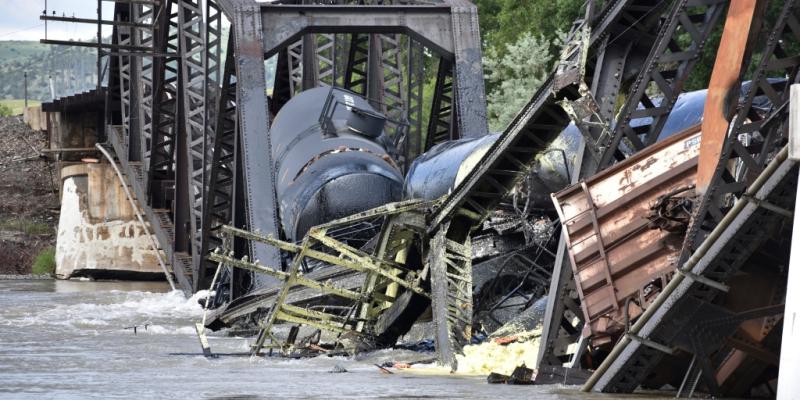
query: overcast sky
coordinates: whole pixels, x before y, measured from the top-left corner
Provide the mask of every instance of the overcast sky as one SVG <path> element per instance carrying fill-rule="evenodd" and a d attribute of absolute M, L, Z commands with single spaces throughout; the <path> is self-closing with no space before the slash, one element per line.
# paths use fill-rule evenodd
<path fill-rule="evenodd" d="M 0 0 L 0 41 L 11 40 L 37 40 L 45 38 L 44 22 L 38 19 L 45 7 L 44 0 Z M 96 18 L 96 12 L 97 4 L 96 0 L 47 0 L 47 8 L 50 16 L 54 10 L 58 16 L 64 15 L 85 18 Z M 47 25 L 48 31 L 47 38 L 60 40 L 77 39 L 88 39 L 96 36 L 96 26 L 92 25 L 49 21 Z M 104 16 L 110 20 L 114 3 L 110 2 L 104 2 Z"/>

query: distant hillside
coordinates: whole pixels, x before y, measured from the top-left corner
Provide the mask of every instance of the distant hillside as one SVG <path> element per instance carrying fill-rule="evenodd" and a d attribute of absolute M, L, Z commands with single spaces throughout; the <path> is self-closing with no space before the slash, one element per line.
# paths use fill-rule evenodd
<path fill-rule="evenodd" d="M 24 72 L 28 71 L 28 94 L 30 100 L 47 101 L 51 100 L 48 78 L 53 77 L 56 98 L 96 88 L 96 53 L 95 49 L 79 47 L 47 45 L 32 41 L 0 41 L 0 100 L 24 99 Z M 275 71 L 275 58 L 267 62 L 265 78 L 270 86 L 273 82 Z M 227 43 L 227 30 L 223 35 L 222 42 Z M 105 77 L 107 79 L 108 71 L 104 71 Z M 108 59 L 104 59 L 104 65 Z"/>
<path fill-rule="evenodd" d="M 50 101 L 49 77 L 52 75 L 56 97 L 68 95 L 78 92 L 93 89 L 96 85 L 96 53 L 94 49 L 69 46 L 44 45 L 34 41 L 0 41 L 0 99 L 24 99 L 24 72 L 28 72 L 28 93 L 29 99 L 42 101 Z"/>

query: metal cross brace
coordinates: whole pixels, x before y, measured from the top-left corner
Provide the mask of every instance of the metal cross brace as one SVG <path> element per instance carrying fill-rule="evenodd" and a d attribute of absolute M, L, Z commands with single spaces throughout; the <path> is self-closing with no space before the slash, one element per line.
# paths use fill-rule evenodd
<path fill-rule="evenodd" d="M 362 337 L 368 336 L 365 332 L 370 320 L 378 315 L 374 312 L 353 312 L 372 308 L 376 302 L 390 304 L 397 298 L 388 291 L 382 293 L 378 290 L 392 286 L 402 288 L 430 298 L 429 293 L 420 286 L 423 275 L 407 269 L 395 261 L 399 250 L 397 244 L 380 243 L 379 249 L 391 247 L 397 250 L 379 252 L 380 258 L 362 251 L 327 235 L 330 230 L 380 216 L 401 218 L 404 213 L 417 213 L 429 208 L 431 203 L 418 201 L 406 201 L 387 205 L 314 227 L 306 235 L 301 244 L 290 243 L 268 236 L 225 225 L 220 229 L 224 234 L 268 244 L 281 250 L 296 254 L 288 271 L 282 271 L 262 265 L 258 260 L 250 261 L 246 256 L 241 259 L 236 259 L 231 251 L 225 254 L 219 249 L 209 256 L 210 260 L 234 267 L 272 276 L 284 282 L 278 295 L 270 306 L 269 314 L 260 325 L 261 330 L 250 354 L 258 355 L 269 337 L 274 346 L 285 352 L 291 350 L 292 342 L 279 343 L 272 331 L 276 322 L 280 321 L 307 326 L 341 335 L 350 332 Z M 310 259 L 320 261 L 330 266 L 337 266 L 357 271 L 366 275 L 365 282 L 370 282 L 357 291 L 338 287 L 329 283 L 303 277 L 300 266 Z M 351 302 L 350 311 L 343 315 L 323 312 L 288 304 L 286 300 L 291 288 L 301 286 Z M 391 235 L 381 235 L 386 241 L 398 236 L 396 232 Z M 383 224 L 385 228 L 393 224 Z"/>

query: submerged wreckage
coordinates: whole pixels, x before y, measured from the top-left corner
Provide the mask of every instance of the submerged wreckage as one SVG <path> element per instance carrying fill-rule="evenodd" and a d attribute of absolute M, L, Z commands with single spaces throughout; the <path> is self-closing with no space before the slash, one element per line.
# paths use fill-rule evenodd
<path fill-rule="evenodd" d="M 206 315 L 198 328 L 206 352 L 205 329 L 257 330 L 251 353 L 309 354 L 324 348 L 353 352 L 395 345 L 416 324 L 430 320 L 438 361 L 454 370 L 462 347 L 493 332 L 546 295 L 537 369 L 566 378 L 572 369 L 593 370 L 583 389 L 619 393 L 670 385 L 686 397 L 697 391 L 726 396 L 771 395 L 777 387 L 797 166 L 789 151 L 790 86 L 798 81 L 800 37 L 797 1 L 753 0 L 587 1 L 584 15 L 573 25 L 555 70 L 501 134 L 488 133 L 476 8 L 466 0 L 256 3 L 248 0 L 115 2 L 113 43 L 99 45 L 109 73 L 103 133 L 178 284 L 187 293 L 210 288 Z M 708 90 L 683 93 L 684 85 L 702 55 L 717 55 Z M 432 101 L 422 101 L 425 75 L 436 76 Z M 275 58 L 275 83 L 265 82 L 265 60 Z M 713 32 L 722 32 L 718 49 L 707 47 Z"/>

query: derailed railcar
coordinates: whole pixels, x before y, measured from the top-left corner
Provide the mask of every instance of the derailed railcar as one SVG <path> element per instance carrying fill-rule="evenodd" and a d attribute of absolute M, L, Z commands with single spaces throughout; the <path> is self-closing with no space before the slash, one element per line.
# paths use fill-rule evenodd
<path fill-rule="evenodd" d="M 552 195 L 561 223 L 586 325 L 583 334 L 591 337 L 591 344 L 596 347 L 611 343 L 624 331 L 631 320 L 638 317 L 659 292 L 675 269 L 675 258 L 679 252 L 692 206 L 700 138 L 700 126 L 696 125 L 659 143 L 588 179 Z"/>

